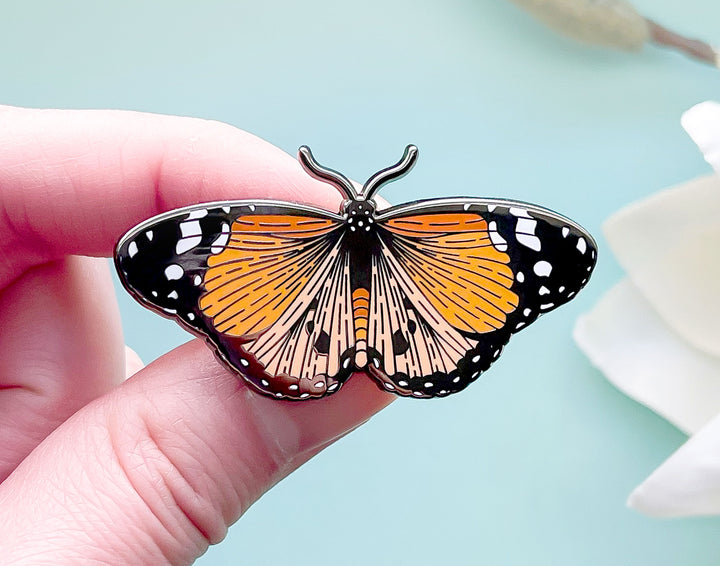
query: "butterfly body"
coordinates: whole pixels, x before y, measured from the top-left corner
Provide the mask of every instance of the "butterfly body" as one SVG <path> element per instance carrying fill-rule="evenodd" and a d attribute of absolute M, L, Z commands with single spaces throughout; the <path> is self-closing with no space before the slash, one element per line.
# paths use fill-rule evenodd
<path fill-rule="evenodd" d="M 341 174 L 318 166 L 307 149 L 300 162 L 315 176 L 338 185 L 347 197 L 338 214 L 306 205 L 267 200 L 206 203 L 163 214 L 133 228 L 118 243 L 115 261 L 123 284 L 143 305 L 174 319 L 212 344 L 220 358 L 260 392 L 282 399 L 311 399 L 334 393 L 356 371 L 366 371 L 385 390 L 408 397 L 442 397 L 465 388 L 495 361 L 512 334 L 573 297 L 587 281 L 595 263 L 596 249 L 591 236 L 571 220 L 535 205 L 499 199 L 458 198 L 421 201 L 378 210 L 373 195 L 380 185 L 405 174 L 415 159 L 410 145 L 402 162 L 373 176 L 359 194 Z"/>

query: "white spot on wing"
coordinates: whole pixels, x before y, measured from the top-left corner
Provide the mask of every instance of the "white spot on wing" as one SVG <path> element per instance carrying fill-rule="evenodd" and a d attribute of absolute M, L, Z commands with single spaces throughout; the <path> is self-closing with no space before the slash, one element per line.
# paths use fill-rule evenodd
<path fill-rule="evenodd" d="M 193 282 L 195 286 L 199 286 L 202 282 L 202 279 L 200 275 L 195 275 L 193 281 Z"/>
<path fill-rule="evenodd" d="M 181 234 L 183 238 L 192 236 L 201 235 L 202 231 L 199 220 L 194 220 L 192 221 L 185 221 L 180 224 Z"/>
<path fill-rule="evenodd" d="M 516 225 L 516 233 L 518 234 L 522 233 L 534 235 L 537 224 L 536 220 L 528 218 L 519 218 Z"/>
<path fill-rule="evenodd" d="M 523 283 L 525 279 L 524 277 L 524 273 L 522 272 L 518 272 L 516 275 L 516 279 L 519 283 Z"/>
<path fill-rule="evenodd" d="M 138 247 L 135 241 L 132 241 L 128 246 L 127 251 L 128 249 L 128 254 L 130 258 L 134 257 L 138 252 Z"/>
<path fill-rule="evenodd" d="M 178 280 L 183 276 L 184 272 L 183 268 L 179 265 L 175 264 L 170 264 L 172 265 L 167 266 L 165 270 L 165 275 L 168 280 Z"/>
<path fill-rule="evenodd" d="M 154 234 L 152 230 L 148 230 L 145 234 L 148 240 L 151 241 L 152 241 Z"/>
<path fill-rule="evenodd" d="M 180 223 L 181 237 L 176 244 L 176 254 L 179 255 L 188 251 L 194 248 L 201 243 L 202 237 L 202 230 L 199 221 L 193 220 Z"/>
<path fill-rule="evenodd" d="M 464 211 L 468 211 L 469 210 L 471 205 L 470 203 L 467 203 L 463 205 L 463 209 Z"/>
<path fill-rule="evenodd" d="M 203 218 L 208 215 L 208 210 L 206 209 L 199 209 L 201 210 L 196 210 L 190 213 L 187 218 L 186 220 L 195 220 Z"/>
<path fill-rule="evenodd" d="M 194 248 L 201 243 L 201 236 L 193 236 L 186 239 L 181 239 L 177 242 L 175 251 L 177 256 Z"/>
<path fill-rule="evenodd" d="M 543 286 L 541 286 L 538 292 L 540 296 L 541 295 L 545 295 L 550 293 L 550 291 L 547 287 Z"/>
<path fill-rule="evenodd" d="M 491 213 L 496 209 L 496 205 L 494 204 L 490 204 L 492 205 L 488 205 L 487 208 L 488 212 L 492 212 Z"/>
<path fill-rule="evenodd" d="M 538 262 L 534 266 L 534 272 L 539 276 L 544 277 L 549 276 L 552 270 L 552 265 L 548 262 L 543 260 Z"/>
<path fill-rule="evenodd" d="M 562 228 L 562 234 L 563 238 L 567 237 L 570 231 L 569 227 L 566 226 Z"/>
<path fill-rule="evenodd" d="M 497 230 L 497 223 L 493 220 L 489 225 L 489 232 L 492 243 L 497 250 L 503 252 L 507 251 L 508 248 L 507 241 L 501 236 Z"/>
<path fill-rule="evenodd" d="M 537 236 L 525 234 L 517 234 L 517 241 L 521 244 L 527 247 L 536 251 L 541 251 L 541 244 L 540 240 Z"/>
<path fill-rule="evenodd" d="M 229 239 L 230 231 L 230 226 L 226 223 L 222 223 L 221 233 L 211 245 L 211 253 L 215 254 L 221 252 L 227 244 Z"/>
<path fill-rule="evenodd" d="M 516 233 L 517 241 L 523 245 L 536 251 L 540 251 L 541 247 L 540 239 L 535 234 L 535 229 L 537 225 L 537 221 L 528 217 L 526 218 L 519 218 L 516 225 Z"/>
<path fill-rule="evenodd" d="M 510 207 L 509 209 L 509 213 L 514 216 L 518 217 L 531 218 L 527 211 L 527 210 L 517 207 Z"/>
<path fill-rule="evenodd" d="M 222 206 L 222 211 L 227 214 L 229 214 L 231 210 L 229 206 L 224 206 L 223 208 Z"/>
<path fill-rule="evenodd" d="M 177 299 L 179 296 L 176 290 L 174 290 L 168 294 L 167 297 L 173 299 Z"/>
<path fill-rule="evenodd" d="M 577 245 L 577 249 L 583 254 L 585 253 L 587 249 L 587 245 L 585 240 L 583 237 L 579 237 L 578 240 Z"/>

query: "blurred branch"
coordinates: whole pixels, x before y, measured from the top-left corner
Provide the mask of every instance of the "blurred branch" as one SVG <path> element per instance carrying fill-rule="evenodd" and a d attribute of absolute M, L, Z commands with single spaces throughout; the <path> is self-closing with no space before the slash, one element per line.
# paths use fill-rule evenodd
<path fill-rule="evenodd" d="M 647 42 L 675 49 L 693 58 L 720 68 L 720 56 L 717 50 L 704 41 L 688 38 L 664 27 L 640 14 L 633 5 L 624 0 L 510 0 L 521 7 L 552 29 L 564 35 L 582 42 L 629 51 L 639 51 Z"/>

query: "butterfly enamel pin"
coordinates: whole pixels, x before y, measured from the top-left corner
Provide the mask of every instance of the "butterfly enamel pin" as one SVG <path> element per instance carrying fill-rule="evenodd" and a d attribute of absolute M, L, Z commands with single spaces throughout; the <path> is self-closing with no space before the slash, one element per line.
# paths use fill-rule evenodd
<path fill-rule="evenodd" d="M 373 174 L 359 192 L 344 175 L 318 164 L 307 146 L 300 147 L 298 158 L 307 173 L 338 188 L 346 197 L 338 214 L 310 206 L 269 200 L 215 202 L 191 206 L 156 216 L 131 229 L 116 245 L 115 263 L 123 285 L 142 304 L 206 339 L 222 361 L 261 393 L 280 399 L 318 399 L 338 391 L 354 371 L 366 371 L 385 391 L 416 398 L 443 397 L 462 390 L 481 375 L 496 360 L 511 336 L 548 312 L 572 299 L 588 280 L 596 262 L 596 245 L 591 235 L 572 220 L 536 205 L 500 199 L 452 198 L 425 200 L 378 210 L 374 198 L 381 186 L 407 174 L 417 159 L 418 149 L 410 144 L 399 163 Z"/>

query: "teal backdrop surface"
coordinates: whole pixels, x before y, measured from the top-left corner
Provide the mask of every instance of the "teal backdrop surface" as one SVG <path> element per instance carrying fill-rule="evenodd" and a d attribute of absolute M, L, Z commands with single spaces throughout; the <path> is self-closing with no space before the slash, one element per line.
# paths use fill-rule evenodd
<path fill-rule="evenodd" d="M 622 275 L 601 234 L 601 222 L 620 206 L 710 170 L 678 123 L 682 112 L 697 102 L 719 97 L 720 72 L 655 47 L 634 55 L 581 46 L 543 29 L 513 5 L 498 0 L 307 2 L 188 1 L 64 2 L 3 0 L 0 29 L 0 102 L 14 105 L 72 108 L 119 108 L 218 119 L 250 131 L 294 154 L 300 144 L 310 144 L 319 160 L 360 181 L 398 158 L 409 141 L 420 146 L 420 161 L 411 175 L 382 191 L 394 203 L 435 196 L 491 196 L 533 201 L 567 214 L 596 234 L 600 248 L 597 272 L 579 298 L 516 336 L 494 368 L 464 393 L 439 401 L 399 400 L 360 429 L 328 449 L 265 495 L 230 531 L 226 540 L 198 561 L 199 565 L 434 565 L 438 564 L 708 566 L 720 560 L 720 519 L 657 520 L 643 517 L 625 508 L 626 495 L 686 439 L 670 424 L 613 389 L 571 341 L 572 324 Z M 191 337 L 176 325 L 144 310 L 119 288 L 127 342 L 148 362 Z M 638 0 L 637 5 L 648 15 L 679 30 L 720 44 L 720 4 L 714 0 Z"/>

